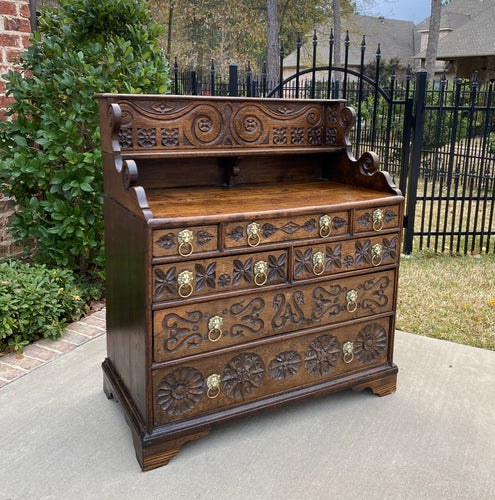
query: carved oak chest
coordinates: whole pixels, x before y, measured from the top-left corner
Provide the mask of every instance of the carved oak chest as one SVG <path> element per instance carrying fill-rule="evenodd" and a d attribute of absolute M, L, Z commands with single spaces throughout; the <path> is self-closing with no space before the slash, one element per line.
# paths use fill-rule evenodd
<path fill-rule="evenodd" d="M 368 388 L 382 396 L 396 389 L 397 368 L 392 361 L 398 272 L 403 214 L 403 197 L 380 167 L 376 154 L 367 151 L 357 161 L 352 155 L 348 135 L 356 114 L 340 100 L 293 100 L 103 94 L 98 96 L 104 169 L 107 296 L 107 357 L 103 364 L 105 393 L 120 401 L 132 433 L 138 460 L 144 471 L 168 463 L 184 442 L 205 436 L 213 425 L 268 409 L 347 388 L 358 390 Z"/>

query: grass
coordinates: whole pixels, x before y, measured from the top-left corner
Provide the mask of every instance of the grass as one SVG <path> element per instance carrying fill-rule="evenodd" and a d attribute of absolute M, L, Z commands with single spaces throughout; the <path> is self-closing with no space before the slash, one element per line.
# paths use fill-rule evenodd
<path fill-rule="evenodd" d="M 480 254 L 460 257 L 439 255 L 431 252 L 418 252 L 402 258 L 400 271 L 397 316 L 397 329 L 413 333 L 486 349 L 495 350 L 495 254 Z"/>

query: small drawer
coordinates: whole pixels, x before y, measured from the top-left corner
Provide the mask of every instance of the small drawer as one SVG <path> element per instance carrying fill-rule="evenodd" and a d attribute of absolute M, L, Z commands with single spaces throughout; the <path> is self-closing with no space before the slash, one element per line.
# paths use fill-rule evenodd
<path fill-rule="evenodd" d="M 210 226 L 203 226 L 187 228 L 177 228 L 158 230 L 153 230 L 153 257 L 178 256 L 187 256 L 198 253 L 217 250 L 218 246 L 218 230 L 215 224 Z"/>
<path fill-rule="evenodd" d="M 380 272 L 294 287 L 288 287 L 282 290 L 272 290 L 240 297 L 232 297 L 153 311 L 153 327 L 154 361 L 161 362 L 219 349 L 274 335 L 311 328 L 392 311 L 395 285 L 395 274 L 394 270 Z"/>
<path fill-rule="evenodd" d="M 154 301 L 158 301 L 204 295 L 209 293 L 251 288 L 259 288 L 270 285 L 287 282 L 287 250 L 282 250 L 224 257 L 154 266 L 153 271 L 153 293 Z"/>
<path fill-rule="evenodd" d="M 224 227 L 224 241 L 225 248 L 254 247 L 268 243 L 291 241 L 319 238 L 326 238 L 341 235 L 349 234 L 349 212 L 339 212 L 337 213 L 321 213 L 313 215 L 296 216 L 288 218 L 277 218 L 228 223 Z"/>
<path fill-rule="evenodd" d="M 399 228 L 400 224 L 400 207 L 397 205 L 374 208 L 355 210 L 355 215 L 354 232 L 357 233 L 368 232 L 372 231 L 377 232 L 384 230 Z"/>
<path fill-rule="evenodd" d="M 306 279 L 319 276 L 323 276 L 360 269 L 376 267 L 396 263 L 400 255 L 399 238 L 398 234 L 389 234 L 382 236 L 376 236 L 369 238 L 352 239 L 334 243 L 330 242 L 325 245 L 313 245 L 309 247 L 294 248 L 293 275 L 295 280 Z"/>
<path fill-rule="evenodd" d="M 344 327 L 282 339 L 277 339 L 254 347 L 219 353 L 199 359 L 185 361 L 180 364 L 153 370 L 154 423 L 161 424 L 189 418 L 208 412 L 230 407 L 234 405 L 281 394 L 299 388 L 319 384 L 386 363 L 391 324 L 389 316 L 373 321 L 360 322 Z"/>

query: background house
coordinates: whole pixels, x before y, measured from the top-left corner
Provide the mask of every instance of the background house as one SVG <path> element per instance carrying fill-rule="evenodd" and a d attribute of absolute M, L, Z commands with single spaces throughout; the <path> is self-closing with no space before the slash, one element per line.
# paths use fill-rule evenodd
<path fill-rule="evenodd" d="M 389 19 L 381 17 L 358 15 L 354 14 L 342 18 L 341 29 L 342 34 L 341 47 L 342 53 L 341 58 L 343 67 L 345 48 L 344 42 L 347 30 L 349 34 L 350 42 L 348 67 L 358 71 L 361 63 L 361 45 L 364 34 L 366 43 L 365 64 L 374 64 L 376 60 L 376 53 L 379 43 L 381 51 L 381 62 L 384 63 L 397 58 L 400 62 L 400 67 L 404 72 L 408 65 L 414 66 L 418 63 L 414 56 L 420 49 L 420 37 L 416 30 L 413 22 Z M 317 29 L 318 46 L 317 51 L 317 66 L 328 66 L 329 38 L 333 23 L 329 23 L 320 25 Z M 300 68 L 303 69 L 312 67 L 313 46 L 311 37 L 301 48 L 301 55 Z M 284 78 L 296 73 L 296 51 L 284 58 Z"/>
<path fill-rule="evenodd" d="M 495 0 L 451 0 L 448 4 L 442 5 L 439 43 L 437 57 L 437 65 L 435 73 L 446 73 L 447 78 L 471 78 L 476 71 L 478 79 L 483 81 L 495 79 Z M 416 26 L 421 37 L 420 51 L 414 56 L 424 68 L 429 28 L 429 17 Z"/>

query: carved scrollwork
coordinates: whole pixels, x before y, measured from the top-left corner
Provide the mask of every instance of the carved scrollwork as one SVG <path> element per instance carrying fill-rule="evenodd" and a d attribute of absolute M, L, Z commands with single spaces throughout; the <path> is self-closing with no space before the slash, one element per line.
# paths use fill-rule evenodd
<path fill-rule="evenodd" d="M 294 376 L 302 365 L 302 358 L 296 351 L 287 351 L 279 354 L 270 362 L 268 369 L 270 376 L 275 380 L 286 380 Z"/>
<path fill-rule="evenodd" d="M 361 301 L 361 308 L 364 310 L 368 310 L 374 312 L 385 307 L 388 303 L 388 298 L 385 292 L 390 283 L 390 279 L 385 276 L 376 281 L 376 277 L 366 281 L 362 284 L 363 291 L 367 292 L 371 292 L 372 299 L 368 296 Z"/>
<path fill-rule="evenodd" d="M 339 285 L 332 285 L 328 290 L 322 287 L 318 287 L 313 290 L 312 296 L 314 303 L 316 306 L 312 311 L 311 317 L 312 321 L 320 321 L 324 318 L 331 318 L 336 316 L 342 312 L 345 308 L 339 304 L 339 300 L 341 296 L 346 291 Z"/>
<path fill-rule="evenodd" d="M 222 386 L 227 396 L 233 398 L 239 398 L 243 399 L 259 388 L 263 380 L 265 372 L 265 367 L 261 357 L 253 353 L 242 353 L 235 357 L 228 363 L 223 372 L 222 379 Z"/>
<path fill-rule="evenodd" d="M 179 315 L 174 313 L 167 314 L 162 321 L 162 327 L 164 332 L 168 334 L 168 338 L 164 343 L 163 347 L 165 352 L 169 353 L 173 353 L 179 350 L 184 346 L 188 349 L 194 348 L 202 343 L 203 337 L 200 331 L 201 323 L 203 319 L 203 314 L 199 311 L 187 312 L 185 318 Z"/>
<path fill-rule="evenodd" d="M 164 377 L 158 386 L 156 396 L 156 401 L 159 408 L 164 412 L 172 416 L 178 416 L 190 412 L 199 402 L 204 394 L 204 379 L 201 373 L 196 369 L 189 367 L 182 367 L 176 369 Z"/>
<path fill-rule="evenodd" d="M 265 304 L 264 300 L 260 298 L 255 298 L 247 304 L 243 301 L 233 304 L 229 310 L 231 317 L 237 320 L 230 328 L 230 335 L 235 338 L 243 336 L 247 333 L 249 334 L 256 335 L 263 331 L 264 325 L 264 321 L 259 317 L 260 313 L 264 310 Z"/>
<path fill-rule="evenodd" d="M 340 355 L 340 347 L 336 338 L 330 335 L 323 335 L 312 341 L 306 352 L 304 362 L 307 372 L 314 377 L 320 377 L 328 373 L 335 367 Z"/>
<path fill-rule="evenodd" d="M 344 107 L 341 112 L 340 115 L 340 121 L 343 127 L 347 129 L 351 128 L 354 124 L 356 119 L 356 114 L 354 109 L 350 107 Z"/>
<path fill-rule="evenodd" d="M 273 309 L 275 313 L 272 319 L 271 324 L 275 330 L 284 329 L 287 322 L 295 326 L 302 324 L 304 320 L 304 313 L 301 308 L 304 303 L 304 299 L 303 292 L 299 291 L 295 291 L 292 295 L 289 303 L 287 303 L 284 293 L 277 294 L 273 299 Z"/>
<path fill-rule="evenodd" d="M 360 330 L 354 341 L 354 354 L 356 359 L 365 364 L 370 363 L 379 358 L 385 350 L 387 342 L 387 333 L 384 327 L 378 323 L 372 323 Z"/>
<path fill-rule="evenodd" d="M 225 125 L 223 114 L 214 106 L 205 104 L 195 107 L 195 116 L 191 123 L 190 129 L 186 128 L 184 132 L 187 139 L 191 145 L 212 145 L 217 143 L 221 138 L 224 132 Z"/>

